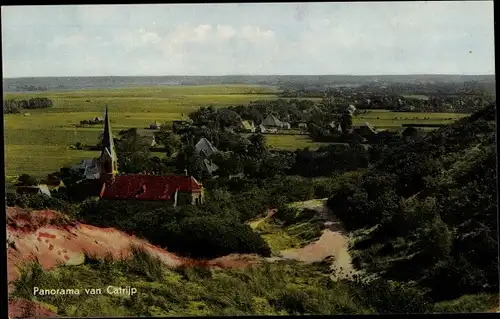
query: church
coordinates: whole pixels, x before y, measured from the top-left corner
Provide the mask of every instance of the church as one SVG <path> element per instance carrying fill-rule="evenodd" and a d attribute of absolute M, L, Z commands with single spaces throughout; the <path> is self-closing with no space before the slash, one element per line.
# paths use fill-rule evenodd
<path fill-rule="evenodd" d="M 174 175 L 159 176 L 157 175 L 133 174 L 120 174 L 118 170 L 118 162 L 113 139 L 107 105 L 106 104 L 105 110 L 104 129 L 102 139 L 102 148 L 99 160 L 99 169 L 100 199 L 107 200 L 127 200 L 150 201 L 163 201 L 174 206 L 190 204 L 196 205 L 204 202 L 204 190 L 202 184 L 192 176 Z"/>

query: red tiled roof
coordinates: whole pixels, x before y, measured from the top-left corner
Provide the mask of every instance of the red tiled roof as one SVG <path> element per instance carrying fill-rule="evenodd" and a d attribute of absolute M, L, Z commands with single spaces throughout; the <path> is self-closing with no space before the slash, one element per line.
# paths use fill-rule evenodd
<path fill-rule="evenodd" d="M 120 176 L 116 176 L 114 183 L 106 183 L 100 198 L 107 199 L 118 199 L 125 200 L 129 199 L 136 200 L 170 200 L 174 195 L 177 189 L 180 192 L 196 192 L 201 190 L 201 184 L 191 176 L 173 175 L 166 176 L 144 175 L 124 175 Z"/>

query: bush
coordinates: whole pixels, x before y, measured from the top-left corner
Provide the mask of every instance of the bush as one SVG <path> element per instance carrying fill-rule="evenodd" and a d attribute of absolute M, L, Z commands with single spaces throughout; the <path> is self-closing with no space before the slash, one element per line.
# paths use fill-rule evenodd
<path fill-rule="evenodd" d="M 167 206 L 163 202 L 149 203 L 130 201 L 101 201 L 94 203 L 88 203 L 83 206 L 81 216 L 86 223 L 104 227 L 113 227 L 145 238 L 154 244 L 164 247 L 172 252 L 176 252 L 182 255 L 198 258 L 212 258 L 234 253 L 254 253 L 266 256 L 270 254 L 270 250 L 264 240 L 247 225 L 238 219 L 238 211 L 233 211 L 228 207 L 215 203 L 199 206 L 184 206 L 177 209 Z"/>
<path fill-rule="evenodd" d="M 226 255 L 233 253 L 254 253 L 269 257 L 271 252 L 269 247 L 259 234 L 255 233 L 249 226 L 233 219 L 221 218 L 214 216 L 209 217 L 191 217 L 183 219 L 180 223 L 171 223 L 164 228 L 168 235 L 166 235 L 166 243 L 170 251 L 177 252 L 195 258 L 213 258 Z"/>
<path fill-rule="evenodd" d="M 284 206 L 279 207 L 276 212 L 274 216 L 276 218 L 283 222 L 284 222 L 285 227 L 286 226 L 290 225 L 296 222 L 297 216 L 299 214 L 299 210 L 296 208 L 290 207 L 286 205 L 282 205 Z"/>
<path fill-rule="evenodd" d="M 431 301 L 425 297 L 425 292 L 408 284 L 403 284 L 393 281 L 378 280 L 373 282 L 356 284 L 358 293 L 357 293 L 359 300 L 369 305 L 374 308 L 376 313 L 381 314 L 406 313 L 423 313 L 431 311 L 432 307 Z"/>

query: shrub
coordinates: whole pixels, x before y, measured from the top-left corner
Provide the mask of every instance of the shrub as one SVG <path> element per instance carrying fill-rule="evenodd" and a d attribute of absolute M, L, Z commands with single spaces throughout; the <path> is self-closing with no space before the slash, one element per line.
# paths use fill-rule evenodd
<path fill-rule="evenodd" d="M 269 257 L 271 252 L 269 247 L 259 234 L 255 233 L 249 226 L 234 219 L 222 218 L 216 216 L 204 217 L 189 217 L 184 219 L 179 223 L 173 223 L 166 225 L 164 230 L 168 234 L 165 239 L 170 251 L 177 252 L 195 258 L 213 258 L 226 255 L 233 253 L 254 253 Z"/>
<path fill-rule="evenodd" d="M 270 255 L 270 250 L 264 240 L 247 225 L 238 219 L 238 212 L 222 205 L 184 206 L 177 209 L 167 206 L 163 202 L 153 203 L 140 203 L 132 201 L 100 201 L 96 203 L 88 203 L 83 206 L 81 217 L 88 223 L 103 227 L 113 227 L 145 238 L 154 244 L 166 247 L 169 251 L 176 252 L 182 255 L 200 258 L 212 258 L 234 253 L 253 253 L 265 255 Z"/>
<path fill-rule="evenodd" d="M 276 218 L 284 222 L 284 225 L 287 226 L 292 224 L 295 223 L 298 213 L 299 215 L 299 210 L 296 208 L 290 207 L 286 205 L 282 205 L 284 206 L 279 207 L 276 212 L 274 216 Z"/>

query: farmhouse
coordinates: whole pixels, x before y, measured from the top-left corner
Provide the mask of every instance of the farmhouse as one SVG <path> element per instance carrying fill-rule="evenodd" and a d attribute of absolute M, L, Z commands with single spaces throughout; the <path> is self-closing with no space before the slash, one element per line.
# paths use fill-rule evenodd
<path fill-rule="evenodd" d="M 356 110 L 356 107 L 355 106 L 351 104 L 351 106 L 350 104 L 347 108 L 347 113 L 348 113 L 352 116 L 353 116 Z"/>
<path fill-rule="evenodd" d="M 261 124 L 256 128 L 256 132 L 264 133 L 268 132 L 267 131 L 266 127 L 262 124 Z"/>
<path fill-rule="evenodd" d="M 217 148 L 216 148 L 205 138 L 201 138 L 197 143 L 195 146 L 196 151 L 205 157 L 209 157 L 218 152 Z"/>
<path fill-rule="evenodd" d="M 49 179 L 45 181 L 45 183 L 51 191 L 56 191 L 60 189 L 65 187 L 65 184 L 60 180 L 51 180 Z"/>
<path fill-rule="evenodd" d="M 47 185 L 43 184 L 38 184 L 40 185 L 32 186 L 18 186 L 15 191 L 19 194 L 43 194 L 48 196 L 52 196 L 51 195 L 50 191 Z"/>
<path fill-rule="evenodd" d="M 218 152 L 217 148 L 216 148 L 205 138 L 201 138 L 195 146 L 196 151 L 203 157 L 203 160 L 205 168 L 210 174 L 214 173 L 218 168 L 218 166 L 212 163 L 212 162 L 209 158 L 214 154 Z"/>
<path fill-rule="evenodd" d="M 333 121 L 329 123 L 328 126 L 332 129 L 336 131 L 341 133 L 342 131 L 342 129 L 339 121 L 339 123 L 335 122 L 337 121 Z"/>
<path fill-rule="evenodd" d="M 75 165 L 70 168 L 73 172 L 83 175 L 86 179 L 99 179 L 99 170 L 100 172 L 99 164 L 99 160 L 93 159 L 84 159 L 79 163 Z"/>
<path fill-rule="evenodd" d="M 253 121 L 243 121 L 241 122 L 242 126 L 242 131 L 247 132 L 253 133 L 257 130 L 256 129 L 255 125 Z"/>
<path fill-rule="evenodd" d="M 102 142 L 102 149 L 99 164 L 100 199 L 109 200 L 129 200 L 152 201 L 163 201 L 174 205 L 175 206 L 185 204 L 198 204 L 204 202 L 204 190 L 202 184 L 197 181 L 194 177 L 177 175 L 160 176 L 156 175 L 136 174 L 118 175 L 117 155 L 116 155 L 107 107 L 106 105 L 104 131 Z"/>
<path fill-rule="evenodd" d="M 274 128 L 278 129 L 290 129 L 291 127 L 290 123 L 281 121 L 273 115 L 269 115 L 269 116 L 265 118 L 262 122 L 262 126 L 263 125 L 270 129 Z"/>
<path fill-rule="evenodd" d="M 307 129 L 307 124 L 305 123 L 298 123 L 298 128 L 301 129 Z"/>
<path fill-rule="evenodd" d="M 355 125 L 352 127 L 353 131 L 363 137 L 369 137 L 377 133 L 375 128 L 369 123 L 367 122 L 366 122 L 359 124 Z"/>

